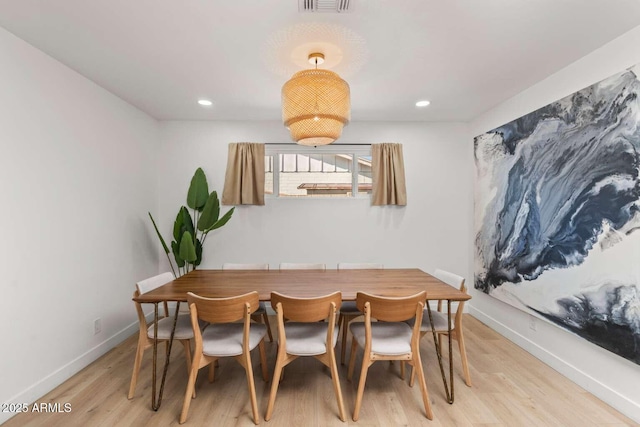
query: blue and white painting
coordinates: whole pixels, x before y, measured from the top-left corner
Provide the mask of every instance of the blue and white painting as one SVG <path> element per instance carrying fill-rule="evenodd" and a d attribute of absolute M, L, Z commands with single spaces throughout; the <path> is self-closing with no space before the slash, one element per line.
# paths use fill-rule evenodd
<path fill-rule="evenodd" d="M 554 323 L 635 363 L 640 363 L 640 176 L 640 66 L 636 66 L 474 138 L 476 173 L 475 206 L 476 254 L 475 259 L 475 288 L 525 311 Z"/>

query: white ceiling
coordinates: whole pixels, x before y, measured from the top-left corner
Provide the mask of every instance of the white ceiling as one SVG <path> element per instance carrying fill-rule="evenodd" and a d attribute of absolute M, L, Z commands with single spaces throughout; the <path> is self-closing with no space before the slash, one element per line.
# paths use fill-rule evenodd
<path fill-rule="evenodd" d="M 340 14 L 300 13 L 296 0 L 0 0 L 0 26 L 154 117 L 163 120 L 280 120 L 280 89 L 312 47 L 325 48 L 328 67 L 346 79 L 351 86 L 352 120 L 467 121 L 640 24 L 640 0 L 351 0 L 352 12 Z M 201 97 L 212 99 L 214 107 L 205 109 L 195 103 Z M 419 110 L 413 105 L 419 99 L 429 99 L 433 105 Z"/>

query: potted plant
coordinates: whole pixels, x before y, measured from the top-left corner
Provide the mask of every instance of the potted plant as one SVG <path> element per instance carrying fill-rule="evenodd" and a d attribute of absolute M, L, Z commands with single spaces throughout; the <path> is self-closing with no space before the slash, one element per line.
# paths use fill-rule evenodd
<path fill-rule="evenodd" d="M 149 211 L 149 215 L 175 277 L 185 274 L 195 269 L 201 263 L 203 247 L 209 232 L 224 226 L 230 219 L 235 208 L 231 208 L 220 218 L 220 204 L 216 190 L 209 193 L 207 181 L 202 168 L 198 168 L 195 172 L 189 187 L 187 197 L 187 206 L 181 206 L 174 222 L 172 239 L 170 249 L 158 229 L 154 219 Z M 177 267 L 178 275 L 168 254 L 172 252 Z M 192 209 L 193 217 L 188 209 Z"/>

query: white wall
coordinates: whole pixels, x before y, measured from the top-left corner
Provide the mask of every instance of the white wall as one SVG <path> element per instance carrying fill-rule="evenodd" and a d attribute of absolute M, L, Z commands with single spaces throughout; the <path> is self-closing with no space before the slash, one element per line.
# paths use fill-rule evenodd
<path fill-rule="evenodd" d="M 2 269 L 0 312 L 2 335 L 0 402 L 33 402 L 134 332 L 137 326 L 131 297 L 135 281 L 158 272 L 155 242 L 148 232 L 147 210 L 155 207 L 157 199 L 156 167 L 158 124 L 153 119 L 4 30 L 0 28 L 0 186 L 2 234 L 0 238 L 0 265 Z M 93 335 L 93 321 L 102 318 L 102 333 Z M 0 424 L 12 414 L 0 413 Z"/>
<path fill-rule="evenodd" d="M 246 141 L 273 143 L 290 142 L 281 122 L 164 122 L 159 125 L 154 120 L 0 28 L 0 143 L 3 151 L 0 157 L 0 221 L 4 226 L 0 255 L 4 275 L 0 308 L 5 351 L 1 354 L 0 402 L 32 402 L 136 330 L 131 298 L 134 282 L 158 272 L 158 245 L 145 212 L 151 209 L 167 239 L 178 207 L 184 203 L 190 179 L 197 166 L 203 167 L 212 188 L 222 191 L 229 142 Z M 281 261 L 321 261 L 331 268 L 341 261 L 383 262 L 387 267 L 419 267 L 429 272 L 439 267 L 463 274 L 472 283 L 473 210 L 472 201 L 473 174 L 472 137 L 521 116 L 640 61 L 640 29 L 636 29 L 474 120 L 469 126 L 457 123 L 351 123 L 339 143 L 403 142 L 407 175 L 408 207 L 371 207 L 368 199 L 340 200 L 268 199 L 265 207 L 239 207 L 228 225 L 210 234 L 205 249 L 203 268 L 219 268 L 223 262 L 269 262 L 274 269 Z M 639 367 L 555 327 L 539 322 L 537 332 L 528 329 L 528 315 L 472 289 L 472 313 L 625 413 L 640 421 Z M 103 331 L 94 337 L 93 320 L 102 317 Z M 166 260 L 160 258 L 160 269 L 167 269 Z"/>
<path fill-rule="evenodd" d="M 229 224 L 209 235 L 204 249 L 203 268 L 220 268 L 223 262 L 267 262 L 275 269 L 280 262 L 325 262 L 329 268 L 336 268 L 337 262 L 379 262 L 388 267 L 418 267 L 430 272 L 439 267 L 462 273 L 469 269 L 468 236 L 470 232 L 467 217 L 472 208 L 470 177 L 472 152 L 466 139 L 468 132 L 464 124 L 388 123 L 359 122 L 348 125 L 338 143 L 398 142 L 403 143 L 408 196 L 408 207 L 372 207 L 369 199 L 267 199 L 265 206 L 239 206 Z M 204 169 L 211 189 L 222 192 L 229 142 L 289 143 L 291 138 L 280 122 L 163 122 L 159 168 L 161 172 L 158 220 L 165 238 L 169 239 L 177 210 L 185 201 L 190 180 L 198 165 Z"/>
<path fill-rule="evenodd" d="M 542 321 L 536 321 L 536 331 L 529 328 L 529 315 L 510 306 L 472 289 L 471 313 L 588 390 L 640 423 L 640 366 L 618 356 L 568 332 Z M 618 38 L 475 119 L 469 126 L 469 142 L 476 136 L 528 113 L 621 71 L 636 63 L 640 63 L 640 26 Z M 470 211 L 466 219 L 472 231 L 473 216 Z M 466 241 L 473 243 L 475 237 L 473 231 Z M 473 277 L 472 264 L 467 277 Z"/>

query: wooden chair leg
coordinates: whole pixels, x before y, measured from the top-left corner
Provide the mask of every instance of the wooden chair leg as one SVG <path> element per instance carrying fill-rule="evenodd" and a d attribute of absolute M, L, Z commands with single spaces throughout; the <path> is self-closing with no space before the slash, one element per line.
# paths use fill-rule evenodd
<path fill-rule="evenodd" d="M 265 311 L 262 315 L 263 321 L 267 328 L 267 332 L 269 339 L 270 342 L 273 342 L 273 338 L 270 324 L 267 312 Z"/>
<path fill-rule="evenodd" d="M 187 387 L 185 394 L 182 410 L 179 421 L 180 424 L 183 424 L 186 420 L 188 413 L 193 394 L 195 389 L 195 384 L 202 356 L 201 354 L 196 354 L 192 362 Z"/>
<path fill-rule="evenodd" d="M 355 339 L 356 338 L 352 338 L 352 343 L 350 357 L 349 365 L 348 370 L 348 374 L 347 378 L 350 382 L 351 381 L 353 374 L 355 364 L 355 360 L 357 343 Z"/>
<path fill-rule="evenodd" d="M 251 354 L 250 353 L 243 355 L 243 365 L 245 369 L 246 373 L 248 386 L 250 395 L 250 399 L 252 408 L 254 424 L 259 424 L 259 417 L 257 405 L 257 398 L 255 388 L 252 365 L 251 360 Z"/>
<path fill-rule="evenodd" d="M 270 420 L 272 415 L 276 396 L 281 376 L 283 371 L 284 363 L 284 358 L 285 354 L 278 353 L 275 365 L 272 383 L 269 398 L 267 409 L 265 416 L 265 420 L 268 421 Z"/>
<path fill-rule="evenodd" d="M 191 344 L 190 340 L 181 340 L 182 343 L 184 347 L 185 356 L 186 360 L 187 368 L 187 374 L 189 375 L 191 371 L 192 356 L 191 351 Z M 192 398 L 196 398 L 196 392 L 194 387 Z"/>
<path fill-rule="evenodd" d="M 131 400 L 134 395 L 138 377 L 144 352 L 144 346 L 139 342 L 137 347 L 134 361 L 134 365 L 131 379 L 129 392 L 128 395 L 128 399 Z"/>
<path fill-rule="evenodd" d="M 419 381 L 426 413 L 426 417 L 430 420 L 433 420 L 433 415 L 430 401 L 423 370 L 419 351 L 414 351 L 413 364 L 413 371 L 416 371 L 418 376 L 418 381 Z"/>
<path fill-rule="evenodd" d="M 215 368 L 218 363 L 218 359 L 217 359 L 209 365 L 208 378 L 209 383 L 213 383 L 215 378 Z"/>
<path fill-rule="evenodd" d="M 447 339 L 451 339 L 450 338 L 447 333 L 443 333 L 439 332 L 437 335 L 438 344 L 441 350 L 441 354 L 445 348 L 448 349 L 448 344 L 447 346 L 443 345 L 443 338 L 446 337 Z"/>
<path fill-rule="evenodd" d="M 190 340 L 181 340 L 181 341 L 183 345 L 185 354 L 187 369 L 188 374 L 190 373 L 191 369 L 191 360 L 192 356 L 191 351 L 191 345 Z"/>
<path fill-rule="evenodd" d="M 266 383 L 267 382 L 269 381 L 267 369 L 266 354 L 264 342 L 264 339 L 262 339 L 259 344 L 260 361 L 263 379 Z"/>
<path fill-rule="evenodd" d="M 342 323 L 341 327 L 342 331 L 342 335 L 341 356 L 341 364 L 344 365 L 345 363 L 345 355 L 346 351 L 347 341 L 348 326 L 349 320 L 347 316 L 341 314 L 340 317 L 342 319 Z"/>
<path fill-rule="evenodd" d="M 359 383 L 356 399 L 353 417 L 353 421 L 358 421 L 360 412 L 364 388 L 369 367 L 372 363 L 369 358 L 369 355 L 365 354 L 364 353 L 363 357 L 361 373 Z"/>
<path fill-rule="evenodd" d="M 409 382 L 409 386 L 412 387 L 413 387 L 415 379 L 416 371 L 416 370 L 415 366 L 412 366 L 412 368 Z"/>
<path fill-rule="evenodd" d="M 330 349 L 328 352 L 332 379 L 334 387 L 334 391 L 336 395 L 339 412 L 341 421 L 346 422 L 346 419 L 344 406 L 339 379 L 336 360 L 335 356 L 334 349 Z"/>
<path fill-rule="evenodd" d="M 470 376 L 465 346 L 462 331 L 461 329 L 455 331 L 454 337 L 458 342 L 461 360 L 463 369 L 464 377 L 465 384 L 470 387 L 472 386 Z"/>
<path fill-rule="evenodd" d="M 400 376 L 403 381 L 405 380 L 405 363 L 406 362 L 402 361 L 400 363 Z"/>
<path fill-rule="evenodd" d="M 409 384 L 410 387 L 413 387 L 415 379 L 415 367 L 413 367 L 411 373 Z M 420 332 L 420 339 L 422 339 L 429 331 L 427 330 Z M 436 334 L 436 343 L 439 343 L 439 334 Z"/>

